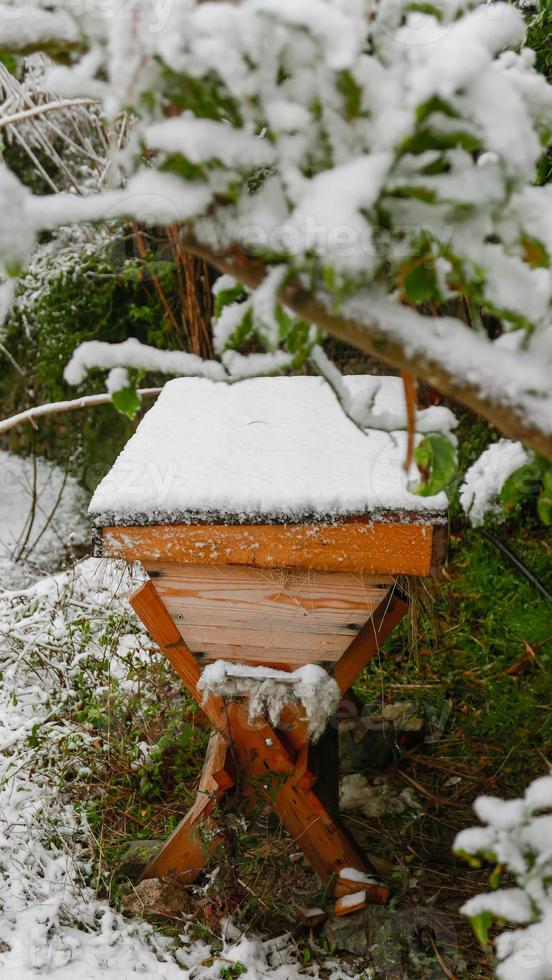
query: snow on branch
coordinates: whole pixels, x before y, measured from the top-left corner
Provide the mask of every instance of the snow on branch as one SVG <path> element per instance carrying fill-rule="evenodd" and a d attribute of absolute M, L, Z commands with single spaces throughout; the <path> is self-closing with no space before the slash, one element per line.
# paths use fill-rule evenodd
<path fill-rule="evenodd" d="M 44 115 L 51 112 L 64 111 L 94 104 L 95 100 L 87 98 L 81 99 L 68 99 L 58 100 L 44 104 L 35 106 L 29 109 L 21 110 L 13 114 L 0 117 L 0 129 L 34 118 Z"/>
<path fill-rule="evenodd" d="M 108 121 L 127 111 L 134 114 L 127 145 L 119 148 L 113 165 L 121 184 L 100 194 L 32 196 L 12 175 L 0 171 L 0 192 L 4 221 L 0 234 L 0 257 L 7 276 L 15 276 L 24 266 L 40 233 L 70 222 L 117 222 L 129 217 L 149 225 L 183 225 L 181 241 L 256 292 L 247 309 L 226 311 L 217 326 L 217 345 L 225 366 L 219 372 L 237 377 L 322 363 L 317 350 L 327 332 L 421 378 L 485 416 L 507 435 L 552 458 L 552 187 L 536 185 L 537 168 L 552 131 L 552 87 L 536 69 L 534 53 L 523 47 L 525 28 L 522 13 L 507 3 L 439 0 L 422 11 L 387 0 L 344 3 L 339 0 L 242 0 L 241 4 L 185 0 L 162 9 L 146 0 L 131 4 L 88 0 L 86 16 L 71 20 L 71 4 L 53 2 L 27 21 L 17 16 L 16 5 L 0 5 L 0 45 L 3 49 L 58 44 L 77 46 L 72 62 L 53 68 L 48 86 L 61 99 L 98 99 Z M 253 341 L 256 361 L 245 359 L 240 347 Z"/>
<path fill-rule="evenodd" d="M 35 425 L 37 419 L 55 414 L 63 414 L 67 412 L 89 408 L 108 403 L 112 400 L 112 392 L 108 392 L 87 396 L 81 398 L 50 403 L 34 407 L 19 413 L 6 419 L 0 420 L 0 436 L 21 424 L 28 423 Z M 140 398 L 156 397 L 162 389 L 158 388 L 143 388 L 136 391 Z"/>
<path fill-rule="evenodd" d="M 493 878 L 497 890 L 476 896 L 464 904 L 461 911 L 470 918 L 479 939 L 485 946 L 492 925 L 496 921 L 503 926 L 504 920 L 518 927 L 500 932 L 494 942 L 499 963 L 495 974 L 501 980 L 538 980 L 552 975 L 550 932 L 552 923 L 552 776 L 548 775 L 531 782 L 522 798 L 507 801 L 495 797 L 481 796 L 475 801 L 474 810 L 484 826 L 465 829 L 456 837 L 455 850 L 478 864 L 480 859 L 496 862 L 497 868 Z M 516 887 L 499 888 L 498 883 L 506 871 Z"/>
<path fill-rule="evenodd" d="M 490 445 L 467 471 L 460 492 L 460 504 L 474 526 L 479 526 L 490 516 L 500 520 L 504 518 L 504 510 L 500 503 L 500 494 L 508 478 L 517 470 L 529 462 L 530 456 L 520 443 L 514 443 L 504 439 Z"/>
<path fill-rule="evenodd" d="M 148 371 L 179 376 L 200 376 L 216 381 L 226 380 L 227 375 L 223 366 L 218 361 L 208 361 L 188 352 L 161 350 L 143 344 L 133 337 L 118 344 L 96 341 L 85 342 L 76 349 L 64 372 L 65 379 L 69 384 L 76 385 L 81 384 L 90 368 L 102 368 L 110 371 L 120 367 L 130 367 L 142 371 Z"/>
<path fill-rule="evenodd" d="M 527 353 L 492 344 L 453 317 L 431 317 L 395 304 L 377 294 L 364 293 L 348 304 L 346 314 L 333 312 L 326 295 L 315 296 L 298 281 L 291 281 L 281 291 L 278 298 L 287 308 L 324 331 L 398 369 L 410 370 L 445 394 L 467 405 L 509 436 L 522 441 L 552 459 L 552 399 L 547 364 L 533 358 Z M 186 247 L 190 252 L 209 261 L 223 273 L 236 276 L 253 290 L 263 279 L 265 269 L 258 260 L 232 254 L 221 256 L 197 241 L 187 238 Z"/>

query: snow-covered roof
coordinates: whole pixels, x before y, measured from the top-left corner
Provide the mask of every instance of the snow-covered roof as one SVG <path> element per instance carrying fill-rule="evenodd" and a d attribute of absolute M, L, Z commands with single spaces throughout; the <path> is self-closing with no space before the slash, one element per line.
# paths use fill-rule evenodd
<path fill-rule="evenodd" d="M 180 378 L 169 382 L 97 489 L 89 509 L 96 526 L 165 524 L 204 521 L 235 523 L 320 520 L 369 514 L 375 517 L 400 512 L 406 519 L 424 521 L 443 520 L 448 503 L 444 493 L 427 498 L 409 493 L 404 467 L 407 432 L 372 429 L 363 434 L 345 415 L 330 387 L 322 379 L 311 377 L 254 378 L 230 385 L 197 378 Z M 376 396 L 370 414 L 400 425 L 406 416 L 402 380 L 390 377 L 348 376 L 346 380 L 355 398 Z"/>

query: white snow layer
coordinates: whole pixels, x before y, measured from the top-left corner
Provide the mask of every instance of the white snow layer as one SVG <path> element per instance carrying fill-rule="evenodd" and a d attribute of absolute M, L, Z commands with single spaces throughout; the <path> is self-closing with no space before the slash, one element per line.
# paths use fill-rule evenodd
<path fill-rule="evenodd" d="M 67 573 L 43 579 L 27 590 L 0 594 L 0 655 L 3 677 L 0 694 L 0 976 L 6 980 L 34 980 L 38 975 L 53 980 L 133 980 L 138 976 L 156 980 L 219 980 L 224 961 L 247 966 L 247 980 L 296 980 L 319 977 L 318 968 L 298 966 L 295 943 L 289 935 L 269 940 L 243 936 L 228 923 L 225 927 L 222 951 L 188 935 L 183 924 L 181 933 L 170 940 L 139 919 L 126 919 L 95 893 L 101 876 L 92 858 L 92 833 L 82 808 L 76 810 L 72 798 L 76 785 L 87 781 L 87 762 L 100 766 L 110 749 L 110 729 L 75 722 L 75 707 L 83 698 L 79 678 L 97 685 L 94 663 L 105 658 L 107 634 L 111 673 L 134 700 L 137 665 L 152 658 L 151 641 L 128 610 L 127 595 L 136 584 L 123 564 L 89 559 Z M 344 980 L 349 974 L 334 963 L 329 963 L 333 980 Z M 145 685 L 140 688 L 142 701 L 155 696 Z M 65 778 L 69 766 L 78 773 L 74 782 Z"/>
<path fill-rule="evenodd" d="M 267 667 L 255 667 L 218 660 L 204 668 L 198 684 L 204 699 L 212 695 L 233 700 L 237 697 L 249 697 L 249 718 L 253 721 L 260 717 L 267 718 L 274 728 L 278 728 L 282 710 L 291 703 L 300 702 L 304 707 L 310 739 L 315 742 L 323 735 L 330 717 L 336 712 L 340 699 L 340 690 L 336 681 L 319 665 L 307 664 L 291 673 Z"/>
<path fill-rule="evenodd" d="M 481 525 L 488 516 L 500 517 L 504 512 L 499 500 L 500 493 L 506 481 L 512 473 L 530 460 L 530 455 L 519 442 L 512 442 L 506 439 L 502 439 L 498 442 L 490 445 L 467 471 L 460 492 L 460 504 L 474 526 Z"/>
<path fill-rule="evenodd" d="M 3 588 L 28 584 L 47 569 L 59 568 L 72 546 L 83 544 L 87 536 L 86 505 L 84 493 L 76 481 L 57 466 L 41 457 L 37 457 L 34 464 L 32 457 L 23 457 L 0 451 L 0 570 Z"/>
<path fill-rule="evenodd" d="M 89 510 L 97 524 L 168 523 L 204 514 L 244 520 L 266 518 L 298 520 L 314 515 L 320 517 L 392 511 L 415 512 L 419 518 L 438 512 L 444 517 L 448 501 L 444 493 L 428 498 L 409 493 L 403 464 L 406 457 L 406 433 L 370 430 L 364 434 L 346 417 L 330 388 L 322 379 L 307 377 L 250 379 L 231 386 L 193 377 L 170 381 L 94 494 Z M 403 386 L 400 379 L 347 376 L 346 382 L 354 396 L 377 383 L 373 412 L 405 415 Z"/>

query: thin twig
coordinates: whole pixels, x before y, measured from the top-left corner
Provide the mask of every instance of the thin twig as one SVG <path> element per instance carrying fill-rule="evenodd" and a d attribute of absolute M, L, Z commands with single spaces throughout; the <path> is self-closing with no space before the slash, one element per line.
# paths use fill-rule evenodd
<path fill-rule="evenodd" d="M 111 402 L 111 396 L 108 392 L 95 395 L 87 396 L 77 399 L 37 406 L 0 421 L 0 435 L 25 422 L 33 423 L 35 419 L 45 416 L 93 407 Z M 158 388 L 137 389 L 141 398 L 155 397 L 163 390 Z"/>
<path fill-rule="evenodd" d="M 78 99 L 70 99 L 60 100 L 42 105 L 36 105 L 29 109 L 19 111 L 11 115 L 0 118 L 0 129 L 4 128 L 10 125 L 54 111 L 71 109 L 83 106 L 95 104 L 96 100 L 89 98 L 82 98 Z"/>

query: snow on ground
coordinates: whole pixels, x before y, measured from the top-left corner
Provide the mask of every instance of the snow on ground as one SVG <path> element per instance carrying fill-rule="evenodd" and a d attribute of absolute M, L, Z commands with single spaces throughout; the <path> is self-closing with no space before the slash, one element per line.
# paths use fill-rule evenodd
<path fill-rule="evenodd" d="M 0 586 L 4 589 L 28 585 L 45 571 L 60 568 L 71 548 L 85 542 L 88 534 L 85 495 L 77 482 L 56 465 L 40 457 L 23 457 L 0 451 Z"/>
<path fill-rule="evenodd" d="M 130 980 L 140 975 L 151 980 L 216 980 L 229 960 L 246 966 L 245 980 L 291 980 L 318 976 L 317 968 L 298 967 L 294 944 L 288 936 L 265 942 L 230 930 L 221 950 L 183 934 L 170 940 L 142 921 L 125 919 L 96 894 L 101 875 L 94 858 L 91 829 L 76 797 L 75 785 L 86 776 L 88 765 L 98 765 L 109 748 L 109 728 L 93 728 L 75 720 L 77 704 L 101 693 L 100 661 L 116 676 L 122 690 L 133 687 L 132 667 L 152 658 L 151 645 L 126 603 L 132 575 L 125 566 L 89 558 L 70 571 L 39 580 L 28 589 L 0 593 L 0 666 L 4 680 L 0 690 L 0 976 L 5 980 L 35 980 L 37 974 L 55 980 Z M 325 975 L 336 980 L 347 976 L 333 963 Z M 141 696 L 147 701 L 148 691 L 141 687 Z"/>

